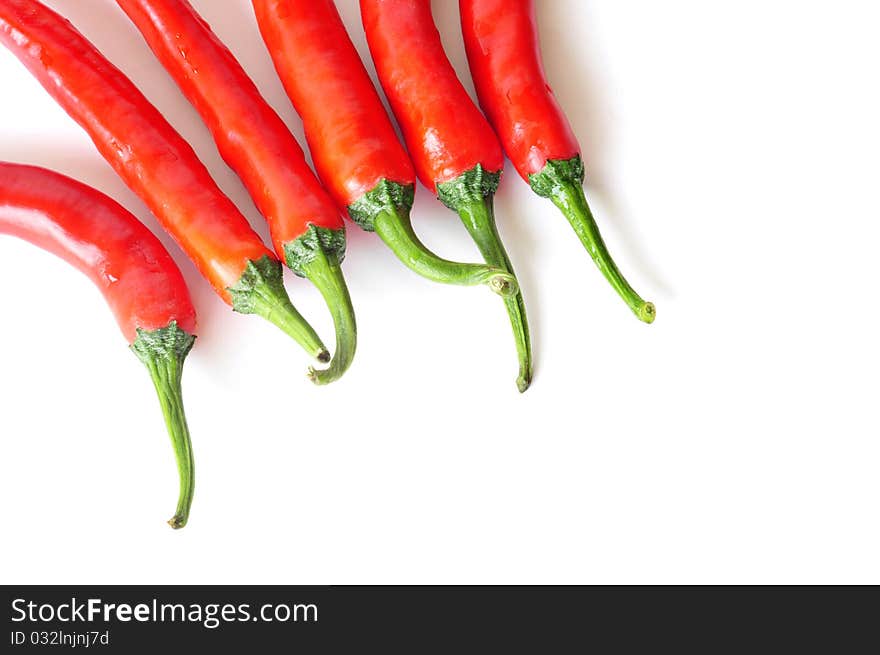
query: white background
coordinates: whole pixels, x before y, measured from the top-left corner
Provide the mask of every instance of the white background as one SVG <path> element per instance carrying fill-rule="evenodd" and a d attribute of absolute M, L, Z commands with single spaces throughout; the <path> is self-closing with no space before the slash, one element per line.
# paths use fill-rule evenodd
<path fill-rule="evenodd" d="M 443 288 L 406 271 L 376 237 L 350 224 L 347 275 L 359 318 L 361 347 L 352 371 L 330 388 L 314 388 L 304 377 L 308 359 L 287 337 L 257 318 L 232 314 L 164 234 L 189 282 L 200 314 L 200 337 L 184 371 L 185 396 L 197 459 L 198 483 L 190 526 L 176 533 L 166 526 L 177 496 L 176 470 L 148 375 L 129 352 L 98 292 L 60 262 L 22 242 L 0 238 L 3 302 L 0 354 L 0 522 L 0 579 L 6 583 L 879 583 L 877 349 L 880 143 L 878 7 L 872 2 L 537 0 L 548 75 L 584 146 L 592 204 L 616 259 L 638 290 L 659 307 L 655 325 L 640 324 L 605 283 L 556 209 L 537 196 L 508 168 L 497 202 L 499 221 L 529 303 L 537 362 L 535 385 L 522 397 L 515 391 L 515 355 L 503 305 L 484 289 Z M 157 232 L 157 224 L 76 127 L 11 55 L 0 51 L 0 159 L 48 166 L 92 184 L 122 202 Z M 267 231 L 237 179 L 221 162 L 207 131 L 111 0 L 51 0 L 131 78 L 187 138 L 262 235 Z M 300 138 L 302 129 L 275 75 L 246 0 L 194 1 Z M 453 259 L 478 257 L 458 219 L 421 188 L 414 214 L 417 230 L 435 250 Z M 470 89 L 453 0 L 434 0 L 435 13 L 451 58 Z M 297 305 L 332 343 L 331 323 L 314 287 L 291 276 L 288 286 Z M 356 1 L 337 2 L 359 49 L 366 54 Z"/>

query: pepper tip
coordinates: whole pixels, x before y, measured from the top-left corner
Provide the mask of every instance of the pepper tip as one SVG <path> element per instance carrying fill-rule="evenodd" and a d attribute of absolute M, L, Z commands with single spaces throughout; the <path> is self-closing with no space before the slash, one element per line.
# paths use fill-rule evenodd
<path fill-rule="evenodd" d="M 186 525 L 187 521 L 187 517 L 177 514 L 166 522 L 170 525 L 172 529 L 178 530 L 182 528 Z"/>
<path fill-rule="evenodd" d="M 649 324 L 653 323 L 656 317 L 656 309 L 654 304 L 650 302 L 645 302 L 639 310 L 638 315 L 641 320 L 646 323 Z"/>
<path fill-rule="evenodd" d="M 508 273 L 499 271 L 492 276 L 488 282 L 489 288 L 495 293 L 505 298 L 515 297 L 519 292 L 519 286 L 515 277 Z"/>

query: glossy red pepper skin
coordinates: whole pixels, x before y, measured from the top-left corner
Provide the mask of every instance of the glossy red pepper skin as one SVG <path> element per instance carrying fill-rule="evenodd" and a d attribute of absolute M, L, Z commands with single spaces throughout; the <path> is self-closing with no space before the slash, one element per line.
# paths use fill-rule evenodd
<path fill-rule="evenodd" d="M 493 267 L 453 262 L 439 257 L 423 245 L 412 228 L 410 213 L 414 196 L 416 175 L 411 161 L 398 139 L 397 134 L 332 0 L 252 0 L 260 30 L 281 80 L 293 105 L 302 118 L 309 147 L 319 176 L 338 204 L 363 229 L 376 232 L 402 263 L 418 274 L 437 282 L 462 285 L 486 284 L 499 295 L 508 296 L 516 293 L 517 285 L 512 275 Z"/>
<path fill-rule="evenodd" d="M 123 73 L 113 65 L 64 18 L 36 0 L 3 0 L 0 4 L 0 42 L 16 56 L 69 115 L 86 130 L 100 152 L 129 187 L 139 195 L 220 296 L 238 312 L 258 314 L 283 330 L 320 361 L 329 361 L 329 354 L 318 336 L 291 304 L 282 284 L 281 265 L 229 198 L 220 190 L 191 147 Z"/>
<path fill-rule="evenodd" d="M 303 151 L 280 117 L 263 98 L 253 82 L 233 55 L 186 0 L 117 0 L 118 4 L 135 24 L 156 56 L 200 114 L 213 135 L 221 156 L 241 178 L 261 213 L 268 221 L 276 254 L 284 260 L 284 245 L 302 236 L 310 225 L 336 230 L 343 228 L 342 217 L 306 162 Z"/>
<path fill-rule="evenodd" d="M 534 3 L 530 0 L 460 0 L 461 23 L 469 64 L 481 106 L 503 143 L 506 152 L 519 174 L 529 183 L 529 176 L 541 172 L 549 160 L 568 160 L 580 154 L 580 147 L 568 120 L 557 101 L 545 75 L 537 32 Z"/>
<path fill-rule="evenodd" d="M 190 146 L 120 70 L 114 66 L 65 19 L 35 0 L 4 0 L 0 5 L 0 40 L 14 53 L 55 99 L 91 136 L 97 148 L 132 190 L 140 196 L 223 299 L 230 302 L 228 289 L 239 280 L 249 262 L 271 254 L 232 202 L 222 193 Z"/>
<path fill-rule="evenodd" d="M 493 201 L 502 173 L 504 158 L 501 146 L 490 125 L 467 93 L 445 53 L 440 36 L 433 20 L 430 0 L 360 0 L 362 22 L 379 79 L 402 131 L 419 178 L 448 207 L 457 212 L 477 245 L 487 264 L 513 274 L 513 268 L 496 228 Z M 533 371 L 530 335 L 522 293 L 504 299 L 514 334 L 519 363 L 518 388 L 523 393 L 531 384 Z"/>
<path fill-rule="evenodd" d="M 132 350 L 148 369 L 157 392 L 177 461 L 180 483 L 177 509 L 169 524 L 176 529 L 187 524 L 194 493 L 194 462 L 190 436 L 183 407 L 181 381 L 183 363 L 195 340 L 196 314 L 183 278 L 176 264 L 157 238 L 129 212 L 110 198 L 83 184 L 54 172 L 36 167 L 0 162 L 0 233 L 18 237 L 58 256 L 89 277 L 103 294 Z M 58 325 L 59 333 L 63 333 L 64 325 Z"/>
<path fill-rule="evenodd" d="M 420 180 L 429 189 L 436 191 L 438 185 L 452 180 L 479 164 L 487 171 L 498 172 L 503 169 L 504 157 L 499 141 L 492 128 L 468 95 L 447 58 L 432 16 L 430 0 L 360 0 L 361 14 L 370 49 L 380 81 L 402 131 Z"/>
<path fill-rule="evenodd" d="M 540 48 L 533 0 L 459 0 L 461 24 L 470 68 L 480 103 L 498 134 L 509 157 L 519 173 L 540 196 L 549 198 L 564 214 L 603 275 L 640 320 L 650 324 L 655 319 L 656 310 L 653 304 L 642 299 L 619 271 L 604 242 L 586 199 L 583 187 L 585 172 L 578 142 L 546 79 Z"/>
<path fill-rule="evenodd" d="M 384 180 L 403 185 L 414 184 L 415 178 L 412 163 L 400 143 L 384 107 L 348 34 L 332 0 L 254 0 L 253 5 L 261 32 L 288 95 L 303 121 L 307 141 L 319 176 L 340 207 L 346 210 Z"/>
<path fill-rule="evenodd" d="M 345 254 L 345 231 L 341 214 L 306 162 L 302 149 L 279 116 L 264 99 L 239 62 L 187 0 L 116 0 L 118 4 L 139 30 L 150 48 L 210 129 L 221 156 L 240 177 L 269 226 L 276 254 L 298 275 L 310 279 L 319 289 L 333 315 L 337 346 L 329 367 L 323 370 L 310 369 L 309 376 L 315 383 L 324 384 L 337 380 L 350 366 L 356 350 L 356 322 L 350 296 L 340 266 Z"/>
<path fill-rule="evenodd" d="M 196 334 L 196 314 L 184 279 L 177 266 L 160 241 L 126 209 L 102 193 L 62 175 L 37 167 L 0 162 L 0 233 L 18 237 L 58 256 L 88 276 L 101 292 L 110 307 L 125 338 L 131 343 L 137 340 L 137 329 L 150 331 L 167 327 L 173 320 L 189 334 Z"/>

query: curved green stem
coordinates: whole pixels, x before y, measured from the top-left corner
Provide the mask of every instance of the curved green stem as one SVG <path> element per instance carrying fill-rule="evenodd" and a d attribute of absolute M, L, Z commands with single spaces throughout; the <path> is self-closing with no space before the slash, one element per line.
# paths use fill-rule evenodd
<path fill-rule="evenodd" d="M 512 265 L 498 233 L 495 219 L 493 199 L 500 180 L 501 172 L 488 171 L 479 164 L 450 181 L 437 185 L 438 198 L 448 207 L 457 212 L 477 245 L 486 263 L 504 270 L 510 274 L 515 275 Z M 505 298 L 505 304 L 513 330 L 519 363 L 518 389 L 522 393 L 530 386 L 533 375 L 533 364 L 530 335 L 525 306 L 521 291 L 513 297 Z"/>
<path fill-rule="evenodd" d="M 518 284 L 514 276 L 498 268 L 479 264 L 469 264 L 454 262 L 440 258 L 425 247 L 415 233 L 412 227 L 409 212 L 397 207 L 388 207 L 375 218 L 376 232 L 394 253 L 407 267 L 421 276 L 433 281 L 448 284 L 467 286 L 485 284 L 495 293 L 503 297 L 512 297 L 518 293 Z"/>
<path fill-rule="evenodd" d="M 318 369 L 311 367 L 307 373 L 314 384 L 323 385 L 339 379 L 349 367 L 354 357 L 357 344 L 357 329 L 355 316 L 349 292 L 340 265 L 344 257 L 345 247 L 345 229 L 334 230 L 310 225 L 305 234 L 284 246 L 285 262 L 298 275 L 308 278 L 320 291 L 333 318 L 336 338 L 336 349 L 327 369 Z"/>
<path fill-rule="evenodd" d="M 494 215 L 492 196 L 487 196 L 480 201 L 461 204 L 457 210 L 465 226 L 477 245 L 486 262 L 514 274 L 514 270 L 498 233 Z M 533 369 L 530 334 L 523 297 L 521 292 L 514 297 L 504 299 L 514 335 L 519 363 L 519 374 L 517 380 L 517 387 L 521 393 L 527 390 L 532 381 Z"/>
<path fill-rule="evenodd" d="M 350 207 L 349 212 L 353 219 L 366 230 L 375 231 L 404 265 L 421 276 L 436 282 L 464 286 L 487 285 L 493 292 L 504 297 L 514 297 L 518 292 L 518 285 L 514 276 L 499 268 L 478 264 L 459 263 L 444 259 L 431 252 L 420 240 L 413 229 L 410 216 L 414 192 L 412 185 L 402 185 L 384 180 L 379 185 Z"/>
<path fill-rule="evenodd" d="M 181 383 L 183 361 L 194 344 L 195 337 L 181 330 L 173 320 L 168 327 L 152 331 L 137 330 L 138 336 L 131 348 L 148 369 L 158 396 L 169 435 L 174 449 L 180 481 L 179 497 L 175 514 L 168 522 L 173 529 L 183 528 L 187 524 L 194 493 L 194 460 L 190 436 L 183 405 Z"/>
<path fill-rule="evenodd" d="M 229 289 L 234 310 L 244 314 L 257 314 L 278 327 L 296 341 L 312 356 L 325 363 L 330 361 L 330 355 L 317 333 L 292 304 L 284 288 L 281 263 L 265 255 L 260 260 L 249 261 L 239 281 Z"/>
<path fill-rule="evenodd" d="M 656 309 L 653 303 L 643 300 L 627 281 L 617 267 L 606 246 L 587 202 L 583 187 L 584 175 L 583 163 L 579 156 L 569 160 L 550 160 L 541 172 L 530 177 L 531 186 L 539 195 L 550 198 L 566 217 L 595 263 L 604 276 L 637 317 L 645 323 L 652 323 L 656 316 Z"/>

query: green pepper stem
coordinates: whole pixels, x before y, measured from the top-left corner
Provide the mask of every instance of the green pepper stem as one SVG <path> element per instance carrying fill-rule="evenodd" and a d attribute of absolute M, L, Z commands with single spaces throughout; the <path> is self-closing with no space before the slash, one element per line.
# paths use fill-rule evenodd
<path fill-rule="evenodd" d="M 493 195 L 489 194 L 481 198 L 457 203 L 455 208 L 478 247 L 487 264 L 495 266 L 515 275 L 511 262 L 498 233 L 494 214 Z M 518 292 L 516 296 L 504 299 L 514 334 L 519 363 L 518 389 L 522 393 L 530 386 L 533 374 L 533 365 L 530 335 L 525 306 L 522 293 Z"/>
<path fill-rule="evenodd" d="M 612 258 L 600 233 L 587 201 L 582 185 L 572 182 L 565 182 L 558 184 L 550 198 L 553 203 L 562 211 L 600 271 L 637 317 L 645 323 L 652 323 L 656 316 L 656 310 L 653 304 L 642 299 L 623 276 Z"/>
<path fill-rule="evenodd" d="M 515 277 L 499 267 L 455 262 L 441 258 L 429 250 L 419 239 L 412 226 L 408 208 L 388 204 L 376 214 L 373 225 L 376 232 L 397 257 L 409 268 L 421 276 L 433 281 L 448 284 L 470 286 L 485 284 L 495 293 L 506 298 L 518 295 L 519 288 Z"/>
<path fill-rule="evenodd" d="M 529 176 L 530 187 L 539 195 L 550 199 L 563 213 L 579 237 L 582 243 L 604 276 L 637 317 L 646 323 L 652 323 L 656 316 L 656 309 L 652 303 L 644 301 L 633 289 L 620 272 L 609 253 L 600 233 L 586 199 L 583 187 L 585 176 L 584 162 L 579 154 L 568 159 L 558 160 L 548 160 L 541 171 Z"/>
<path fill-rule="evenodd" d="M 179 529 L 185 526 L 188 520 L 194 493 L 195 478 L 194 473 L 194 461 L 190 435 L 183 407 L 181 381 L 183 363 L 196 338 L 181 330 L 173 320 L 168 327 L 153 331 L 138 330 L 138 337 L 131 348 L 148 369 L 157 394 L 174 451 L 179 475 L 179 496 L 175 514 L 168 522 L 172 528 Z"/>
<path fill-rule="evenodd" d="M 229 288 L 233 309 L 244 314 L 257 314 L 281 329 L 303 347 L 308 353 L 319 361 L 325 363 L 330 361 L 329 353 L 316 332 L 294 307 L 284 288 L 281 262 L 264 255 L 260 260 L 249 261 L 240 279 L 234 286 Z"/>
<path fill-rule="evenodd" d="M 296 309 L 286 295 L 278 296 L 261 297 L 256 301 L 254 313 L 264 318 L 291 337 L 313 357 L 320 362 L 325 363 L 330 361 L 330 354 L 320 338 L 311 326 Z"/>
<path fill-rule="evenodd" d="M 336 253 L 319 248 L 311 261 L 303 265 L 303 273 L 320 291 L 333 318 L 336 338 L 336 348 L 328 368 L 324 369 L 309 368 L 308 375 L 312 382 L 319 385 L 328 384 L 340 378 L 350 366 L 355 354 L 357 343 L 357 329 L 355 316 L 349 292 L 341 270 L 339 258 Z"/>

